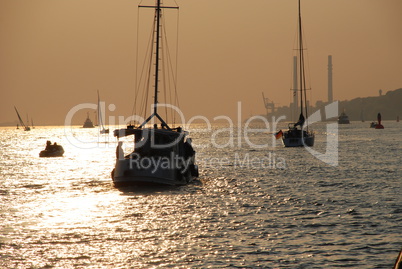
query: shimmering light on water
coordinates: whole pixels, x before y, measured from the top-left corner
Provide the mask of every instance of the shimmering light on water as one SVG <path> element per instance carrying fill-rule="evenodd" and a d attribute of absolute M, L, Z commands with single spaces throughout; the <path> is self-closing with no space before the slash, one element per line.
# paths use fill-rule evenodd
<path fill-rule="evenodd" d="M 325 268 L 343 267 L 364 268 L 391 268 L 401 245 L 402 204 L 401 199 L 402 125 L 386 121 L 384 130 L 369 129 L 367 123 L 354 123 L 339 128 L 339 167 L 331 167 L 316 159 L 303 149 L 286 149 L 279 145 L 265 149 L 251 148 L 243 139 L 241 146 L 219 148 L 207 146 L 211 144 L 210 133 L 193 131 L 192 135 L 200 164 L 201 180 L 184 187 L 151 189 L 141 188 L 115 189 L 111 183 L 110 173 L 114 166 L 116 141 L 111 135 L 98 135 L 98 129 L 73 128 L 67 137 L 63 127 L 38 127 L 30 132 L 8 128 L 0 128 L 1 163 L 0 192 L 0 268 L 76 267 L 81 268 L 204 267 Z M 64 158 L 38 158 L 39 151 L 44 148 L 47 139 L 62 144 L 65 150 Z M 316 126 L 317 138 L 315 149 L 324 152 L 326 136 L 325 124 Z M 273 134 L 255 133 L 249 139 L 254 143 L 264 144 Z M 228 143 L 229 132 L 222 132 L 217 135 L 217 144 Z M 283 158 L 286 166 L 278 168 L 273 164 Z M 71 137 L 83 142 L 81 147 L 71 143 Z M 248 156 L 252 163 L 240 163 Z"/>

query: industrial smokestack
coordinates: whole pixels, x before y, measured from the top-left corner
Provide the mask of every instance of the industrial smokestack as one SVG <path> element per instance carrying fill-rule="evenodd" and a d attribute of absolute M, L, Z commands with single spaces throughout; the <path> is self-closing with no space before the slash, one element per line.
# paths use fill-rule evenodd
<path fill-rule="evenodd" d="M 328 55 L 328 103 L 332 103 L 333 101 L 333 94 L 332 71 L 332 55 Z"/>

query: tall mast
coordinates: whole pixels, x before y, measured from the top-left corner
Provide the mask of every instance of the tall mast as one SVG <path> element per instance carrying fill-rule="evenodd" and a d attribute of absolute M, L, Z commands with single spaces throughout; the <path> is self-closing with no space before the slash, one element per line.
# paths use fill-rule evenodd
<path fill-rule="evenodd" d="M 156 51 L 155 74 L 154 103 L 154 114 L 157 115 L 158 93 L 158 89 L 159 69 L 159 57 L 160 29 L 160 20 L 161 14 L 160 1 L 162 0 L 157 0 L 157 3 L 155 11 L 156 21 Z"/>
<path fill-rule="evenodd" d="M 178 7 L 170 6 L 161 6 L 161 1 L 163 0 L 156 0 L 156 5 L 154 6 L 143 5 L 139 5 L 139 7 L 150 8 L 154 8 L 155 10 L 156 31 L 156 40 L 155 44 L 156 48 L 155 55 L 156 59 L 155 60 L 155 75 L 154 98 L 154 109 L 153 113 L 139 126 L 141 127 L 145 126 L 145 124 L 149 122 L 154 116 L 158 118 L 164 126 L 166 126 L 169 130 L 170 128 L 169 127 L 163 119 L 157 114 L 158 94 L 159 70 L 159 63 L 160 59 L 159 58 L 160 50 L 161 30 L 161 23 L 162 9 L 166 8 L 173 9 L 178 9 Z"/>
<path fill-rule="evenodd" d="M 298 8 L 299 18 L 298 22 L 299 30 L 299 71 L 300 80 L 299 78 L 300 88 L 300 102 L 301 116 L 303 113 L 303 86 L 304 82 L 303 75 L 304 77 L 303 68 L 304 64 L 303 51 L 302 31 L 301 18 L 301 11 L 300 0 L 298 2 Z"/>
<path fill-rule="evenodd" d="M 300 78 L 300 108 L 301 110 L 300 119 L 303 118 L 303 122 L 301 125 L 302 129 L 303 128 L 304 122 L 308 117 L 308 113 L 306 89 L 305 69 L 304 60 L 304 52 L 302 32 L 303 32 L 302 27 L 301 11 L 301 7 L 300 0 L 298 0 L 299 22 L 299 54 L 300 62 L 299 66 L 300 70 L 299 74 Z M 307 131 L 308 129 L 308 123 L 307 125 Z M 303 109 L 304 111 L 306 113 L 303 113 Z"/>
<path fill-rule="evenodd" d="M 299 103 L 298 100 L 299 100 L 298 93 L 298 62 L 297 60 L 298 56 L 296 55 L 297 56 L 293 56 L 293 98 L 292 118 L 292 119 L 297 121 L 297 115 Z"/>

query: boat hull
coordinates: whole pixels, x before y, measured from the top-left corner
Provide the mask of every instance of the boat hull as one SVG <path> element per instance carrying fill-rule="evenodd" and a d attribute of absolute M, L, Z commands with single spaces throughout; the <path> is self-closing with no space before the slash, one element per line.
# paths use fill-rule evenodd
<path fill-rule="evenodd" d="M 64 153 L 64 150 L 62 150 L 52 151 L 44 150 L 39 153 L 39 157 L 62 157 Z"/>
<path fill-rule="evenodd" d="M 315 138 L 314 134 L 309 134 L 301 136 L 302 135 L 293 135 L 286 131 L 282 138 L 283 145 L 286 147 L 302 147 L 307 146 L 311 147 L 314 146 L 314 142 Z"/>
<path fill-rule="evenodd" d="M 175 164 L 158 161 L 159 160 L 151 161 L 149 159 L 145 161 L 140 160 L 133 161 L 133 159 L 118 159 L 116 162 L 115 168 L 112 172 L 112 178 L 115 186 L 138 185 L 167 185 L 171 186 L 178 185 L 185 185 L 192 181 L 197 176 L 198 168 L 194 165 L 190 164 L 189 169 L 181 169 L 175 166 Z"/>

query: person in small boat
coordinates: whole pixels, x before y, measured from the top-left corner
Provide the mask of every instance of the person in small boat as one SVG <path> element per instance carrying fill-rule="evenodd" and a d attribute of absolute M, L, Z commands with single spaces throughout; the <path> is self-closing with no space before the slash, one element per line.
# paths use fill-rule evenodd
<path fill-rule="evenodd" d="M 51 143 L 52 142 L 48 140 L 46 143 L 46 145 L 45 150 L 51 152 L 53 152 L 58 150 L 62 147 L 56 143 L 58 142 L 54 142 L 53 146 Z"/>
<path fill-rule="evenodd" d="M 45 150 L 41 151 L 39 155 L 39 157 L 49 157 L 62 156 L 64 152 L 64 150 L 62 146 L 57 144 L 56 141 L 53 145 L 51 142 L 52 141 L 46 141 L 46 145 Z"/>
<path fill-rule="evenodd" d="M 46 147 L 45 150 L 50 151 L 52 147 L 51 143 L 52 142 L 48 140 L 46 143 Z"/>
<path fill-rule="evenodd" d="M 58 146 L 56 142 L 54 142 L 51 148 L 51 151 L 57 151 L 59 148 L 59 144 Z"/>
<path fill-rule="evenodd" d="M 116 148 L 116 158 L 120 159 L 124 159 L 124 152 L 122 148 L 123 143 L 124 142 L 120 141 L 119 140 L 118 145 Z"/>

